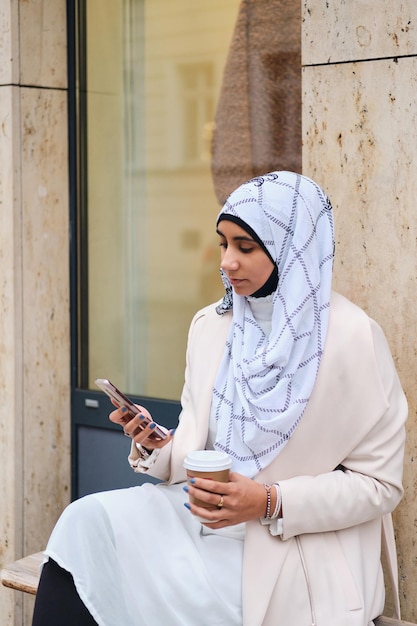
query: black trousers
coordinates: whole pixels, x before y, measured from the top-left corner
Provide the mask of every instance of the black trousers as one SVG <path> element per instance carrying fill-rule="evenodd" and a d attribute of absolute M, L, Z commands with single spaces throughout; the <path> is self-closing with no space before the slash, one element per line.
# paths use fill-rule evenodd
<path fill-rule="evenodd" d="M 78 595 L 73 579 L 70 573 L 59 567 L 55 561 L 50 559 L 43 567 L 36 598 L 33 617 L 32 626 L 97 626 L 97 622 L 92 617 Z"/>

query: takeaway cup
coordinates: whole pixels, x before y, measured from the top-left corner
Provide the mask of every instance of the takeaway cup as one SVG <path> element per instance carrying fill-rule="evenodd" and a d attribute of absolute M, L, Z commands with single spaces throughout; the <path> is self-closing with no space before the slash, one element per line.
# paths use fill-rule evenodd
<path fill-rule="evenodd" d="M 188 478 L 193 477 L 198 477 L 207 478 L 221 482 L 228 482 L 230 469 L 232 464 L 232 461 L 228 454 L 220 451 L 212 450 L 200 450 L 189 452 L 183 463 Z M 211 505 L 194 498 L 190 497 L 190 502 L 202 507 L 210 509 L 216 508 Z"/>

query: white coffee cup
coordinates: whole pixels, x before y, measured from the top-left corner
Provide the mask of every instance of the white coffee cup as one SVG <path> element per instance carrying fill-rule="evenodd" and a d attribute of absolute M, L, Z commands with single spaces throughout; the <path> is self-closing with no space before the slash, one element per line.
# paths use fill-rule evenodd
<path fill-rule="evenodd" d="M 186 470 L 188 478 L 195 477 L 208 478 L 220 482 L 228 482 L 230 470 L 232 464 L 232 460 L 228 454 L 224 452 L 213 450 L 198 450 L 189 452 L 184 460 L 183 466 Z M 194 498 L 190 496 L 190 502 L 202 507 L 209 509 L 216 509 L 212 505 Z"/>

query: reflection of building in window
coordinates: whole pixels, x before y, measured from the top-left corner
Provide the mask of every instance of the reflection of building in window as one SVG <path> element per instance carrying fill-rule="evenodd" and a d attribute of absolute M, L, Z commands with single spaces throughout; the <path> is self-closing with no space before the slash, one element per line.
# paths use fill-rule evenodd
<path fill-rule="evenodd" d="M 181 102 L 181 118 L 180 123 L 182 127 L 182 158 L 184 164 L 190 164 L 207 163 L 210 159 L 210 151 L 214 112 L 214 69 L 212 63 L 201 63 L 183 64 L 178 66 L 179 91 Z"/>
<path fill-rule="evenodd" d="M 294 0 L 270 0 L 263 2 L 249 0 L 241 2 L 227 61 L 224 69 L 220 94 L 215 116 L 215 129 L 213 134 L 212 167 L 213 182 L 219 204 L 223 203 L 231 191 L 247 179 L 277 169 L 301 170 L 301 3 Z"/>
<path fill-rule="evenodd" d="M 264 131 L 253 135 L 252 144 L 253 164 L 260 172 L 269 170 L 272 165 L 286 169 L 299 169 L 298 157 L 300 152 L 301 140 L 301 97 L 300 93 L 301 81 L 301 63 L 300 50 L 295 51 L 281 51 L 276 53 L 260 55 L 256 66 L 260 84 L 261 96 L 259 104 L 256 108 L 259 116 L 262 109 Z M 269 162 L 265 162 L 265 155 L 268 155 Z M 256 120 L 252 119 L 252 124 L 256 125 Z"/>

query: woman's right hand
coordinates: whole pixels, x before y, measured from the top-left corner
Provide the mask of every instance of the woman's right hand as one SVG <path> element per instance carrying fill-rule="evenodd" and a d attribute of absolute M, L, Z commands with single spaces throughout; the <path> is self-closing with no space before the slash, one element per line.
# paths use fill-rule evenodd
<path fill-rule="evenodd" d="M 151 415 L 147 409 L 139 405 L 136 405 L 140 413 L 132 418 L 124 408 L 118 408 L 114 411 L 110 413 L 109 418 L 112 422 L 116 423 L 122 426 L 126 436 L 130 437 L 136 444 L 140 444 L 148 450 L 159 449 L 165 446 L 173 437 L 174 431 L 168 431 L 163 427 L 154 422 Z M 155 438 L 151 436 L 156 426 L 167 432 L 166 438 L 162 439 Z M 148 422 L 144 428 L 143 421 Z"/>

